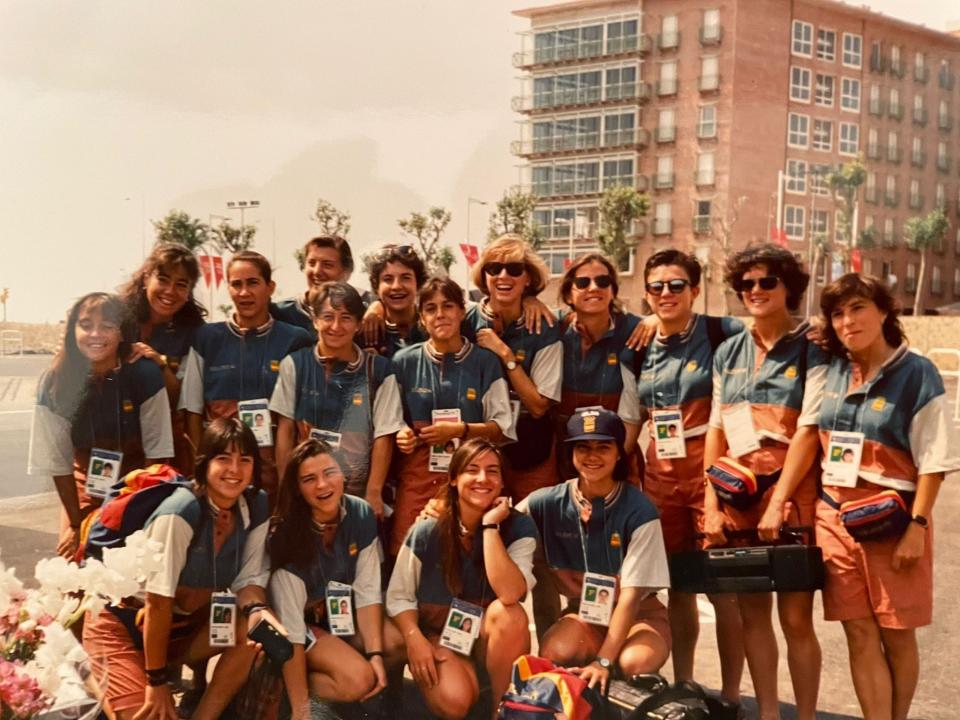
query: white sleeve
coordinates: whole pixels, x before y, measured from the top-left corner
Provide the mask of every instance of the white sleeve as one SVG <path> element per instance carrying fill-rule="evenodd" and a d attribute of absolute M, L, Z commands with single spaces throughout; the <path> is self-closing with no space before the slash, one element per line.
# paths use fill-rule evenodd
<path fill-rule="evenodd" d="M 531 365 L 530 378 L 537 388 L 540 396 L 559 403 L 562 393 L 563 357 L 563 344 L 559 340 L 539 350 L 536 354 Z"/>
<path fill-rule="evenodd" d="M 655 519 L 645 523 L 634 531 L 626 551 L 620 574 L 621 587 L 639 587 L 654 590 L 670 587 L 669 569 L 660 520 Z"/>
<path fill-rule="evenodd" d="M 829 365 L 821 364 L 807 369 L 800 415 L 797 422 L 797 427 L 818 425 Z"/>
<path fill-rule="evenodd" d="M 247 536 L 242 555 L 242 562 L 240 571 L 231 586 L 233 592 L 238 592 L 247 586 L 257 586 L 266 589 L 269 578 L 269 561 L 266 542 L 269 529 L 269 522 L 264 521 L 252 529 Z"/>
<path fill-rule="evenodd" d="M 202 415 L 204 406 L 204 360 L 195 349 L 191 348 L 185 362 L 186 368 L 181 386 L 178 409 Z"/>
<path fill-rule="evenodd" d="M 722 430 L 723 428 L 721 413 L 722 383 L 722 375 L 714 368 L 712 376 L 712 394 L 711 407 L 709 421 L 709 427 Z"/>
<path fill-rule="evenodd" d="M 271 608 L 276 612 L 277 618 L 288 632 L 287 636 L 291 643 L 305 644 L 307 627 L 304 618 L 304 612 L 308 599 L 305 584 L 299 577 L 285 569 L 279 569 L 270 576 L 268 591 Z"/>
<path fill-rule="evenodd" d="M 360 551 L 357 561 L 355 578 L 352 586 L 354 593 L 355 606 L 358 608 L 383 603 L 383 596 L 381 588 L 381 574 L 380 570 L 383 555 L 379 539 L 376 539 Z"/>
<path fill-rule="evenodd" d="M 37 404 L 33 413 L 29 443 L 27 473 L 31 475 L 63 476 L 73 474 L 73 448 L 71 438 L 71 426 L 69 420 L 58 415 L 44 405 Z"/>
<path fill-rule="evenodd" d="M 499 426 L 505 437 L 513 441 L 517 440 L 515 428 L 513 426 L 507 381 L 501 377 L 493 381 L 482 399 L 484 421 L 494 421 Z"/>
<path fill-rule="evenodd" d="M 141 441 L 145 457 L 149 460 L 154 460 L 174 457 L 174 448 L 171 418 L 171 412 L 166 388 L 162 387 L 151 397 L 141 404 L 140 415 Z"/>
<path fill-rule="evenodd" d="M 194 531 L 190 524 L 181 516 L 170 514 L 156 517 L 146 529 L 146 535 L 164 546 L 160 570 L 147 580 L 145 588 L 147 592 L 166 597 L 174 598 L 181 574 L 186 563 L 187 553 Z"/>
<path fill-rule="evenodd" d="M 288 355 L 281 360 L 278 376 L 269 404 L 269 410 L 289 419 L 295 419 L 296 411 L 296 395 L 297 377 L 296 368 L 292 356 Z"/>
<path fill-rule="evenodd" d="M 395 375 L 391 374 L 385 378 L 383 382 L 377 389 L 376 395 L 373 401 L 373 416 L 374 438 L 397 433 L 405 426 L 399 386 Z"/>
<path fill-rule="evenodd" d="M 401 547 L 389 582 L 386 597 L 386 609 L 388 617 L 394 617 L 405 611 L 418 609 L 417 592 L 421 570 L 421 562 L 410 547 L 405 542 Z"/>
<path fill-rule="evenodd" d="M 911 420 L 909 430 L 909 437 L 911 452 L 919 475 L 941 472 L 945 473 L 960 470 L 960 456 L 957 452 L 955 439 L 951 444 L 951 429 L 953 424 L 949 418 L 947 397 L 944 393 L 932 398 Z"/>
<path fill-rule="evenodd" d="M 517 566 L 521 572 L 526 582 L 526 589 L 529 594 L 536 585 L 536 581 L 533 571 L 533 561 L 537 543 L 535 538 L 529 537 L 522 537 L 511 543 L 506 549 L 510 558 Z"/>
<path fill-rule="evenodd" d="M 641 420 L 641 414 L 638 390 L 636 377 L 631 368 L 628 368 L 625 364 L 620 363 L 623 388 L 620 397 L 619 405 L 617 410 L 618 414 L 624 422 L 634 424 L 640 424 Z"/>

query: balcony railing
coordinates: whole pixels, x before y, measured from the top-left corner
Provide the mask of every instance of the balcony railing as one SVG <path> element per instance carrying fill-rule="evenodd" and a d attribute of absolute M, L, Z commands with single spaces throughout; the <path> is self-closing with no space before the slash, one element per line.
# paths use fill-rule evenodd
<path fill-rule="evenodd" d="M 887 111 L 889 117 L 897 120 L 901 120 L 903 115 L 903 107 L 901 103 L 897 102 L 891 102 L 888 106 Z"/>
<path fill-rule="evenodd" d="M 657 45 L 660 50 L 670 50 L 678 48 L 680 41 L 680 32 L 668 32 L 666 33 L 661 33 L 657 35 Z"/>
<path fill-rule="evenodd" d="M 865 201 L 869 203 L 876 204 L 878 201 L 878 190 L 876 186 L 870 187 L 869 186 L 865 188 Z"/>
<path fill-rule="evenodd" d="M 905 64 L 902 59 L 891 59 L 889 69 L 891 75 L 898 78 L 903 78 L 906 71 Z"/>
<path fill-rule="evenodd" d="M 884 205 L 891 207 L 896 207 L 899 203 L 900 199 L 900 195 L 898 191 L 886 191 L 884 194 Z"/>
<path fill-rule="evenodd" d="M 888 146 L 886 149 L 886 160 L 891 163 L 899 164 L 902 159 L 902 152 L 900 148 L 896 146 Z"/>
<path fill-rule="evenodd" d="M 700 187 L 713 186 L 715 183 L 715 169 L 701 169 L 695 171 L 694 176 L 695 186 Z"/>
<path fill-rule="evenodd" d="M 918 210 L 922 208 L 924 203 L 924 196 L 920 194 L 911 194 L 909 198 L 909 206 L 911 209 Z"/>
<path fill-rule="evenodd" d="M 870 114 L 878 117 L 882 116 L 884 109 L 884 105 L 883 101 L 879 98 L 870 98 L 868 108 L 869 106 L 869 112 Z"/>
<path fill-rule="evenodd" d="M 675 79 L 664 79 L 656 81 L 656 94 L 659 96 L 666 96 L 675 95 L 678 90 L 678 81 Z"/>
<path fill-rule="evenodd" d="M 699 85 L 698 85 L 700 92 L 710 92 L 719 90 L 720 84 L 720 78 L 719 74 L 709 74 L 699 76 Z"/>
<path fill-rule="evenodd" d="M 601 88 L 595 86 L 583 88 L 547 92 L 531 95 L 515 96 L 512 100 L 511 107 L 516 112 L 536 112 L 568 107 L 598 104 L 604 102 L 616 102 L 635 99 L 644 101 L 650 98 L 650 85 L 644 82 L 626 83 L 607 86 L 605 98 Z"/>
<path fill-rule="evenodd" d="M 925 167 L 926 163 L 926 153 L 922 151 L 913 151 L 911 155 L 911 165 L 920 168 Z"/>
<path fill-rule="evenodd" d="M 701 25 L 699 32 L 699 40 L 701 44 L 705 46 L 714 45 L 719 45 L 722 38 L 722 27 L 718 24 L 711 24 L 709 25 Z"/>
<path fill-rule="evenodd" d="M 877 143 L 868 143 L 866 151 L 867 158 L 873 160 L 878 160 L 882 157 L 883 153 L 883 147 Z"/>
<path fill-rule="evenodd" d="M 883 246 L 887 248 L 893 248 L 895 245 L 895 239 L 894 234 L 892 230 L 883 232 L 881 241 Z"/>
<path fill-rule="evenodd" d="M 919 125 L 924 126 L 927 124 L 928 116 L 927 110 L 924 108 L 914 107 L 913 111 L 912 116 L 913 123 Z"/>
<path fill-rule="evenodd" d="M 668 143 L 675 142 L 676 138 L 676 128 L 673 124 L 669 126 L 657 127 L 655 131 L 655 139 L 657 143 Z"/>
<path fill-rule="evenodd" d="M 914 65 L 914 81 L 921 83 L 927 83 L 929 79 L 929 68 L 925 65 Z"/>
<path fill-rule="evenodd" d="M 653 188 L 656 190 L 666 190 L 674 188 L 674 180 L 675 174 L 672 172 L 666 172 L 662 173 L 658 172 L 653 175 Z"/>
<path fill-rule="evenodd" d="M 512 57 L 513 67 L 525 68 L 534 66 L 578 61 L 637 52 L 644 54 L 649 53 L 652 47 L 652 41 L 649 35 L 639 34 L 608 38 L 605 45 L 600 39 L 531 49 L 515 52 Z"/>
<path fill-rule="evenodd" d="M 697 135 L 698 139 L 715 139 L 717 136 L 717 122 L 709 122 L 707 123 L 697 123 Z"/>
<path fill-rule="evenodd" d="M 672 218 L 658 218 L 654 217 L 652 225 L 652 234 L 657 236 L 668 235 L 672 233 Z"/>
<path fill-rule="evenodd" d="M 650 142 L 650 132 L 642 127 L 622 130 L 588 133 L 577 135 L 559 135 L 511 142 L 511 153 L 521 156 L 555 153 L 570 153 L 600 149 L 632 146 L 645 148 Z"/>
<path fill-rule="evenodd" d="M 953 90 L 955 82 L 955 77 L 951 71 L 942 68 L 939 74 L 938 80 L 940 88 L 951 91 Z"/>
<path fill-rule="evenodd" d="M 950 171 L 951 165 L 951 161 L 949 157 L 942 156 L 938 156 L 937 161 L 937 169 L 942 172 L 946 173 Z"/>
<path fill-rule="evenodd" d="M 520 185 L 517 189 L 541 199 L 568 197 L 583 195 L 595 195 L 601 193 L 604 187 L 619 186 L 634 186 L 640 193 L 649 190 L 649 179 L 643 175 L 635 175 L 632 182 L 627 176 L 613 176 L 602 179 L 596 176 L 584 178 L 564 178 L 560 180 L 538 182 Z"/>
<path fill-rule="evenodd" d="M 882 73 L 886 70 L 888 63 L 887 58 L 877 53 L 872 53 L 870 60 L 870 68 L 871 72 Z"/>
<path fill-rule="evenodd" d="M 946 114 L 939 114 L 938 119 L 938 129 L 945 131 L 950 131 L 953 126 L 953 122 L 952 117 Z"/>
<path fill-rule="evenodd" d="M 693 217 L 692 229 L 695 234 L 709 234 L 711 231 L 711 216 L 707 215 L 698 215 Z"/>

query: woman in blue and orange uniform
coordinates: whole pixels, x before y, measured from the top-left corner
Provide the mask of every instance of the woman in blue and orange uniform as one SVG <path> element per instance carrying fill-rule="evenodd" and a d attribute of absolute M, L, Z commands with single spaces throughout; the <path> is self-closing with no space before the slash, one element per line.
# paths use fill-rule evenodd
<path fill-rule="evenodd" d="M 417 310 L 417 295 L 421 286 L 427 281 L 426 266 L 411 245 L 387 244 L 366 259 L 370 286 L 378 298 L 383 315 L 382 333 L 374 332 L 364 333 L 364 348 L 391 359 L 399 349 L 427 340 L 427 334 L 420 322 Z M 378 317 L 375 311 L 372 315 L 375 326 Z"/>
<path fill-rule="evenodd" d="M 185 360 L 189 352 L 195 332 L 204 322 L 206 311 L 194 297 L 193 292 L 199 277 L 199 266 L 195 255 L 184 246 L 176 243 L 158 243 L 142 265 L 118 292 L 138 324 L 138 341 L 134 343 L 130 361 L 144 357 L 156 363 L 163 373 L 172 412 L 175 452 L 174 464 L 185 476 L 192 474 L 193 450 L 186 438 L 186 430 L 181 413 L 177 410 Z"/>
<path fill-rule="evenodd" d="M 460 334 L 465 308 L 462 289 L 450 278 L 431 278 L 422 288 L 419 297 L 419 310 L 421 321 L 429 335 L 429 340 L 403 349 L 394 356 L 393 364 L 401 390 L 405 425 L 396 435 L 397 453 L 395 465 L 398 481 L 398 490 L 391 541 L 390 554 L 396 555 L 409 528 L 428 501 L 437 494 L 446 477 L 445 465 L 450 462 L 450 454 L 438 450 L 471 438 L 483 438 L 496 442 L 513 438 L 508 389 L 497 357 L 487 350 L 478 347 Z"/>
<path fill-rule="evenodd" d="M 790 314 L 798 308 L 809 278 L 792 253 L 774 244 L 751 245 L 727 259 L 725 281 L 738 294 L 752 320 L 747 329 L 723 342 L 714 354 L 711 417 L 704 450 L 704 465 L 708 468 L 725 454 L 757 475 L 760 488 L 738 509 L 727 503 L 721 505 L 712 484 L 705 485 L 705 532 L 712 545 L 726 542 L 725 529 L 755 530 L 770 505 L 779 477 L 787 478 L 793 489 L 784 505 L 771 507 L 769 511 L 789 515 L 789 525 L 811 528 L 815 516 L 817 472 L 806 469 L 819 450 L 816 425 L 828 357 L 806 337 L 811 324 L 794 320 Z M 788 646 L 788 660 L 799 719 L 814 720 L 819 686 L 821 655 L 812 620 L 813 592 L 782 592 L 777 594 L 778 615 Z M 745 652 L 763 720 L 779 717 L 777 675 L 778 651 L 771 619 L 772 593 L 742 593 L 738 594 Z"/>
<path fill-rule="evenodd" d="M 375 694 L 385 687 L 383 604 L 380 567 L 382 553 L 375 516 L 367 502 L 344 493 L 345 478 L 330 446 L 316 439 L 307 439 L 293 450 L 282 477 L 276 522 L 269 544 L 273 573 L 268 586 L 272 604 L 294 647 L 293 657 L 284 665 L 283 675 L 294 718 L 309 717 L 309 693 L 333 702 L 357 702 Z M 348 613 L 341 613 L 333 625 L 327 611 L 329 598 L 347 602 Z"/>
<path fill-rule="evenodd" d="M 520 236 L 507 234 L 487 245 L 472 272 L 473 282 L 486 297 L 467 310 L 465 325 L 479 346 L 491 351 L 499 358 L 509 385 L 517 442 L 505 445 L 503 451 L 511 465 L 506 487 L 514 502 L 518 502 L 534 490 L 557 483 L 554 422 L 551 410 L 560 399 L 563 364 L 563 350 L 558 327 L 545 326 L 539 334 L 527 329 L 524 318 L 523 299 L 529 297 L 536 297 L 547 284 L 548 270 L 544 262 Z"/>
<path fill-rule="evenodd" d="M 895 300 L 880 280 L 849 273 L 826 287 L 820 297 L 826 337 L 835 356 L 829 367 L 819 419 L 819 435 L 823 453 L 822 491 L 817 506 L 817 541 L 823 550 L 827 576 L 823 597 L 825 619 L 842 622 L 848 643 L 851 674 L 864 717 L 906 720 L 919 676 L 919 657 L 915 629 L 931 623 L 933 558 L 932 510 L 945 473 L 960 469 L 960 455 L 950 446 L 952 429 L 942 380 L 934 364 L 908 350 Z M 843 503 L 860 504 L 875 502 L 880 492 L 904 502 L 903 523 L 889 536 L 857 541 L 840 518 Z M 769 524 L 771 534 L 777 530 L 775 515 Z"/>
<path fill-rule="evenodd" d="M 529 650 L 528 618 L 520 602 L 533 585 L 532 566 L 537 534 L 530 518 L 510 510 L 507 498 L 500 496 L 504 487 L 502 458 L 499 449 L 485 439 L 473 438 L 459 447 L 451 460 L 441 517 L 421 519 L 409 530 L 400 552 L 387 591 L 387 611 L 392 625 L 404 642 L 388 660 L 391 665 L 408 664 L 431 712 L 443 718 L 463 718 L 480 697 L 475 663 L 483 663 L 490 677 L 494 705 L 507 689 L 513 660 Z M 461 617 L 472 618 L 469 631 L 478 642 L 455 652 L 440 640 L 462 600 L 476 611 L 482 610 L 481 621 L 465 611 Z M 469 632 L 462 621 L 456 624 L 463 632 Z"/>
<path fill-rule="evenodd" d="M 614 664 L 626 675 L 656 672 L 666 661 L 670 652 L 670 630 L 666 610 L 656 597 L 656 591 L 669 586 L 669 573 L 660 522 L 655 507 L 639 489 L 628 483 L 624 425 L 615 413 L 601 408 L 577 411 L 567 423 L 567 443 L 573 444 L 573 464 L 579 476 L 559 485 L 533 492 L 517 509 L 530 514 L 542 539 L 547 565 L 561 594 L 569 599 L 567 611 L 542 637 L 539 653 L 560 665 L 582 667 L 581 676 L 605 691 Z"/>
<path fill-rule="evenodd" d="M 337 235 L 322 235 L 310 239 L 303 247 L 302 269 L 306 280 L 307 287 L 303 295 L 270 304 L 270 313 L 275 319 L 304 329 L 316 340 L 313 319 L 310 313 L 309 293 L 327 282 L 347 282 L 354 268 L 354 261 L 351 249 L 346 239 Z"/>
<path fill-rule="evenodd" d="M 174 452 L 170 410 L 162 370 L 146 357 L 129 363 L 131 348 L 124 338 L 132 334 L 131 319 L 120 297 L 94 292 L 78 300 L 68 314 L 64 340 L 51 366 L 38 383 L 38 398 L 32 422 L 28 473 L 53 477 L 62 507 L 57 553 L 71 559 L 78 549 L 79 530 L 83 520 L 101 501 L 112 483 L 131 470 L 171 459 Z M 97 450 L 121 465 L 110 473 L 112 480 L 97 481 Z"/>
<path fill-rule="evenodd" d="M 379 518 L 383 515 L 382 493 L 394 448 L 394 436 L 404 425 L 398 385 L 389 360 L 362 351 L 354 342 L 364 311 L 359 293 L 347 283 L 330 282 L 311 292 L 310 301 L 318 337 L 316 346 L 296 350 L 281 361 L 280 374 L 270 402 L 270 410 L 279 416 L 276 445 L 278 469 L 282 476 L 293 446 L 313 435 L 325 440 L 337 450 L 349 494 L 366 498 Z"/>
<path fill-rule="evenodd" d="M 84 624 L 83 641 L 95 666 L 103 662 L 109 678 L 105 695 L 114 716 L 122 720 L 137 718 L 173 719 L 177 717 L 170 684 L 173 680 L 169 669 L 183 662 L 196 663 L 222 652 L 211 682 L 191 718 L 217 718 L 246 679 L 257 648 L 245 643 L 246 630 L 268 614 L 265 592 L 269 571 L 265 545 L 269 521 L 267 496 L 256 487 L 260 462 L 257 443 L 250 429 L 236 419 L 221 418 L 209 424 L 202 437 L 196 461 L 195 489 L 178 488 L 156 509 L 144 527 L 149 538 L 163 545 L 162 568 L 147 581 L 145 599 L 128 599 L 120 606 L 111 606 Z M 229 594 L 234 611 L 234 645 L 225 649 L 211 642 L 209 622 L 214 593 Z"/>
<path fill-rule="evenodd" d="M 657 334 L 651 345 L 624 364 L 626 380 L 618 412 L 627 425 L 627 450 L 631 450 L 637 441 L 642 422 L 649 422 L 650 438 L 646 453 L 643 491 L 657 505 L 668 554 L 697 549 L 697 534 L 703 532 L 704 484 L 704 447 L 710 413 L 714 349 L 726 338 L 744 329 L 742 323 L 730 317 L 708 317 L 695 314 L 692 307 L 700 291 L 701 268 L 695 257 L 670 249 L 657 252 L 646 261 L 644 272 L 646 299 L 658 319 Z M 743 665 L 743 649 L 738 605 L 731 595 L 713 597 L 717 619 L 716 628 L 723 680 L 722 698 L 739 703 L 739 688 Z M 699 631 L 696 595 L 669 591 L 669 610 L 673 640 L 672 655 L 674 678 L 678 681 L 693 681 L 695 649 Z M 671 437 L 670 426 L 677 426 L 676 437 Z"/>
<path fill-rule="evenodd" d="M 187 412 L 188 433 L 194 445 L 199 442 L 204 421 L 238 415 L 238 402 L 253 401 L 265 413 L 274 388 L 282 359 L 294 350 L 312 345 L 310 336 L 304 329 L 273 319 L 269 313 L 269 302 L 274 288 L 269 261 L 257 252 L 244 251 L 233 256 L 227 267 L 228 288 L 235 310 L 232 320 L 207 324 L 197 331 L 189 354 L 181 392 L 179 407 Z M 273 502 L 278 484 L 272 433 L 259 436 L 263 465 L 261 483 Z"/>

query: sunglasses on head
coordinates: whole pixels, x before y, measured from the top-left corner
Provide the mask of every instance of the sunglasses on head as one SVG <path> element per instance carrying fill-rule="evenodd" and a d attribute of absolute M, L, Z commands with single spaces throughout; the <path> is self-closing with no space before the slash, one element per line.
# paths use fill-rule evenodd
<path fill-rule="evenodd" d="M 484 274 L 491 276 L 498 276 L 505 269 L 510 277 L 517 277 L 521 276 L 525 269 L 525 264 L 522 262 L 509 262 L 505 263 L 497 262 L 489 262 L 483 268 Z"/>
<path fill-rule="evenodd" d="M 741 293 L 752 291 L 757 284 L 761 290 L 771 290 L 777 287 L 780 280 L 776 275 L 771 275 L 755 279 L 742 279 L 737 282 L 735 286 L 736 292 Z"/>
<path fill-rule="evenodd" d="M 410 245 L 387 245 L 382 248 L 381 253 L 382 257 L 389 257 L 393 255 L 398 255 L 402 257 L 407 257 L 414 256 L 416 253 L 414 247 Z"/>
<path fill-rule="evenodd" d="M 577 277 L 573 279 L 573 285 L 577 288 L 583 290 L 589 288 L 592 282 L 600 289 L 611 287 L 613 280 L 610 274 L 606 274 L 593 277 L 583 276 Z"/>
<path fill-rule="evenodd" d="M 677 295 L 683 292 L 685 288 L 691 285 L 690 281 L 685 279 L 674 279 L 667 281 L 654 281 L 646 284 L 646 290 L 650 293 L 656 296 L 661 296 L 665 289 L 671 294 Z"/>

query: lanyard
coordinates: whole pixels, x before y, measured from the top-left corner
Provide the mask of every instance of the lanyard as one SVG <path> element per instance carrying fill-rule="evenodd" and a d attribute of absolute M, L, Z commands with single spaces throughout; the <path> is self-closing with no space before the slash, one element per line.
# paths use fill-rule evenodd
<path fill-rule="evenodd" d="M 457 379 L 455 399 L 452 404 L 447 405 L 441 404 L 441 389 L 444 377 L 445 362 L 446 354 L 441 354 L 439 363 L 434 362 L 425 343 L 423 351 L 428 364 L 431 386 L 433 393 L 433 409 L 456 408 L 460 407 L 459 401 L 462 381 L 464 375 L 462 368 L 457 373 Z"/>
<path fill-rule="evenodd" d="M 599 540 L 603 546 L 609 569 L 613 569 L 613 564 L 609 555 L 609 544 L 606 539 L 607 534 L 606 519 L 606 498 L 595 498 L 590 501 L 591 509 L 591 517 L 586 523 L 582 520 L 579 511 L 580 501 L 575 494 L 573 496 L 574 503 L 578 510 L 577 517 L 577 522 L 584 563 L 584 572 L 590 572 L 588 546 L 591 537 L 597 541 L 596 530 L 601 530 Z M 579 493 L 578 488 L 573 487 L 573 482 L 570 493 Z M 597 510 L 600 510 L 600 522 L 597 521 Z M 583 533 L 585 523 L 587 526 L 587 534 Z M 587 499 L 581 495 L 583 501 Z M 619 575 L 619 570 L 614 574 Z"/>
<path fill-rule="evenodd" d="M 656 393 L 657 369 L 657 361 L 661 356 L 665 357 L 669 357 L 669 348 L 664 344 L 663 348 L 655 354 L 650 353 L 652 360 L 651 401 L 650 409 L 657 409 Z M 680 385 L 683 371 L 689 360 L 691 336 L 690 335 L 684 343 L 684 351 L 682 356 L 682 360 L 675 375 L 675 386 L 677 389 L 677 401 L 676 406 L 680 408 L 681 402 L 681 389 Z M 650 342 L 657 343 L 656 338 Z M 688 331 L 692 334 L 693 328 Z M 642 373 L 642 366 L 639 371 Z"/>
<path fill-rule="evenodd" d="M 226 509 L 217 509 L 217 514 L 213 514 L 211 507 L 211 514 L 214 522 L 210 524 L 210 536 L 214 587 L 215 591 L 219 590 L 219 586 L 217 580 L 217 552 L 215 542 L 215 520 L 219 513 L 226 512 L 232 513 L 234 508 Z M 240 547 L 243 543 L 242 532 L 242 517 L 235 520 L 238 524 L 234 529 L 237 533 L 237 540 L 235 564 L 235 572 L 234 579 L 239 573 L 241 568 L 240 555 Z M 229 541 L 230 535 L 224 539 L 224 545 Z"/>
<path fill-rule="evenodd" d="M 574 327 L 576 345 L 574 359 L 574 403 L 576 408 L 581 406 L 579 389 L 582 385 L 582 369 L 586 365 L 585 361 L 590 352 L 602 344 L 606 333 L 588 348 L 586 352 L 583 351 L 584 336 Z M 602 395 L 605 388 L 605 382 L 610 365 L 604 357 L 601 366 L 598 395 Z M 603 354 L 601 350 L 601 358 Z"/>
<path fill-rule="evenodd" d="M 114 405 L 116 426 L 116 448 L 103 448 L 110 449 L 120 450 L 122 444 L 123 436 L 121 418 L 122 392 L 121 373 L 119 368 L 114 376 L 115 378 L 115 401 Z M 91 446 L 97 446 L 97 434 L 94 419 L 95 412 L 91 412 L 88 418 L 91 435 Z M 104 382 L 98 386 L 96 382 L 93 383 L 99 400 L 103 398 L 103 385 L 108 381 L 104 377 Z"/>
<path fill-rule="evenodd" d="M 367 364 L 366 356 L 360 354 L 361 367 L 352 373 L 349 369 L 349 363 L 339 372 L 330 372 L 328 377 L 324 361 L 319 361 L 324 377 L 324 385 L 328 390 L 331 385 L 335 386 L 340 395 L 339 417 L 336 424 L 336 433 L 340 432 L 347 412 L 351 406 L 357 387 L 360 382 L 359 376 L 364 372 Z M 319 404 L 319 420 L 315 427 L 328 430 L 325 424 L 327 406 L 326 399 L 328 393 L 326 391 L 321 399 L 319 396 L 315 402 L 314 418 L 318 415 L 316 409 Z M 344 387 L 339 380 L 343 375 L 349 375 L 350 381 L 344 393 Z M 369 398 L 369 382 L 367 386 L 368 402 L 373 400 Z"/>

